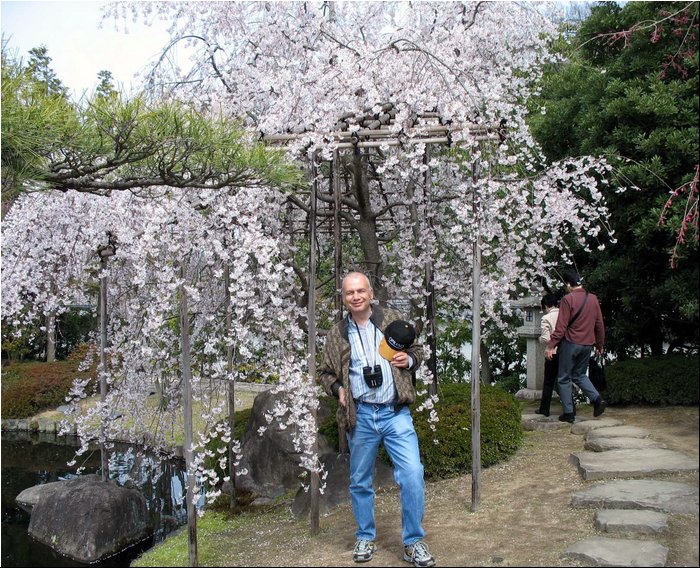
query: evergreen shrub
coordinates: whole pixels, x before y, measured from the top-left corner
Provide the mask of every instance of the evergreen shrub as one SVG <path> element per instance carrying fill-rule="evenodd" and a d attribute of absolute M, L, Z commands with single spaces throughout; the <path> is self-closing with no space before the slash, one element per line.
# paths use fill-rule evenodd
<path fill-rule="evenodd" d="M 620 361 L 609 364 L 605 368 L 607 387 L 603 394 L 608 403 L 614 405 L 639 404 L 662 405 L 697 405 L 699 401 L 699 392 L 700 372 L 698 355 L 671 354 L 663 356 Z"/>
<path fill-rule="evenodd" d="M 429 410 L 416 411 L 423 398 L 418 400 L 412 409 L 413 421 L 418 435 L 422 461 L 427 479 L 442 479 L 470 473 L 472 465 L 471 440 L 471 385 L 467 383 L 442 384 L 439 390 L 439 401 L 434 405 L 439 419 L 433 432 L 429 423 Z M 481 463 L 485 468 L 508 459 L 520 447 L 523 437 L 520 406 L 513 396 L 502 388 L 482 385 L 480 389 Z M 325 436 L 337 449 L 338 436 L 335 412 L 338 402 L 330 397 L 322 397 L 322 404 L 329 404 L 332 408 L 328 418 L 319 425 L 319 433 Z"/>
<path fill-rule="evenodd" d="M 426 479 L 443 479 L 471 473 L 472 459 L 471 384 L 467 383 L 443 384 L 439 389 L 439 401 L 434 405 L 439 419 L 435 426 L 435 432 L 429 427 L 429 412 L 413 412 L 414 422 L 418 434 L 422 460 L 424 465 Z M 481 463 L 482 467 L 488 467 L 505 460 L 514 454 L 521 445 L 523 438 L 520 406 L 514 396 L 498 386 L 480 385 L 480 431 Z"/>

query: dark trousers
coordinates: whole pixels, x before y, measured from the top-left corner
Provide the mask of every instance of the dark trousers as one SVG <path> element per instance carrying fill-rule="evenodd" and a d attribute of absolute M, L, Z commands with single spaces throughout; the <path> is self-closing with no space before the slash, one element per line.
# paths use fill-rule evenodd
<path fill-rule="evenodd" d="M 558 378 L 558 389 L 565 414 L 575 414 L 575 408 L 573 404 L 573 384 L 577 386 L 589 400 L 592 405 L 597 401 L 600 395 L 590 381 L 587 375 L 590 357 L 593 346 L 570 343 L 565 339 L 558 345 L 558 352 L 560 360 Z"/>
<path fill-rule="evenodd" d="M 554 354 L 551 360 L 545 358 L 544 371 L 544 379 L 542 395 L 540 403 L 539 411 L 545 415 L 549 415 L 553 391 L 557 384 L 558 366 L 558 355 Z"/>

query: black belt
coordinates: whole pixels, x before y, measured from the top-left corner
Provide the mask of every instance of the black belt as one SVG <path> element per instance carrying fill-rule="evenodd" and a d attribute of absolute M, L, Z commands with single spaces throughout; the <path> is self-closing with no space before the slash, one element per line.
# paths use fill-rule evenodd
<path fill-rule="evenodd" d="M 396 402 L 380 403 L 364 401 L 360 399 L 355 399 L 356 406 L 357 405 L 362 404 L 375 406 L 384 407 L 392 407 L 396 405 Z"/>

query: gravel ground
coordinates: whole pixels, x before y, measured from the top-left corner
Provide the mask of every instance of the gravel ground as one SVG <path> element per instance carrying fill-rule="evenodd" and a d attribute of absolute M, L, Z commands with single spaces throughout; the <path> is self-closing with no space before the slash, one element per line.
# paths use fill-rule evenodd
<path fill-rule="evenodd" d="M 583 438 L 565 429 L 546 432 L 526 432 L 524 445 L 509 461 L 481 471 L 479 487 L 480 505 L 472 512 L 472 475 L 427 484 L 425 526 L 429 546 L 440 566 L 573 566 L 584 565 L 560 556 L 570 546 L 580 540 L 599 534 L 594 527 L 594 510 L 574 509 L 569 505 L 572 495 L 588 486 L 568 460 L 571 452 L 583 450 Z M 289 503 L 282 503 L 253 515 L 247 514 L 221 520 L 216 528 L 199 537 L 199 565 L 204 566 L 356 566 L 352 559 L 355 526 L 350 506 L 342 506 L 321 519 L 321 533 L 311 537 L 308 520 L 295 520 L 288 511 Z M 663 442 L 671 449 L 698 456 L 698 407 L 645 408 L 640 407 L 612 408 L 606 410 L 606 416 L 623 419 L 625 424 L 650 429 L 653 438 Z M 400 506 L 398 490 L 392 489 L 378 493 L 376 506 L 378 552 L 368 566 L 408 566 L 402 560 Z M 670 548 L 666 566 L 698 566 L 698 516 L 671 515 L 667 535 L 652 537 L 655 541 Z M 657 478 L 698 485 L 698 473 L 663 475 Z M 168 557 L 173 566 L 186 559 L 186 540 L 176 545 L 178 553 Z M 149 563 L 148 555 L 136 563 L 141 566 L 165 564 Z"/>

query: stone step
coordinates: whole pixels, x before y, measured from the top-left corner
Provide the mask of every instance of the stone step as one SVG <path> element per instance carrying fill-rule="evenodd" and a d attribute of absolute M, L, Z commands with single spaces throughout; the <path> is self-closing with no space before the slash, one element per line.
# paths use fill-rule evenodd
<path fill-rule="evenodd" d="M 604 537 L 593 537 L 578 542 L 571 546 L 562 554 L 562 558 L 569 558 L 592 563 L 597 566 L 609 566 L 632 567 L 636 566 L 655 567 L 665 567 L 668 553 L 668 548 L 652 541 L 625 539 L 619 539 Z"/>
<path fill-rule="evenodd" d="M 585 449 L 590 451 L 597 452 L 607 451 L 617 449 L 646 449 L 659 448 L 663 449 L 667 446 L 660 442 L 646 438 L 618 437 L 595 437 L 592 439 L 587 439 L 584 445 Z"/>
<path fill-rule="evenodd" d="M 580 508 L 629 509 L 649 510 L 677 514 L 698 515 L 699 507 L 699 496 L 698 487 L 683 483 L 652 480 L 638 479 L 634 480 L 620 480 L 597 483 L 585 489 L 574 494 L 570 506 Z"/>
<path fill-rule="evenodd" d="M 570 457 L 570 462 L 577 466 L 583 479 L 587 480 L 642 477 L 662 473 L 672 473 L 698 470 L 698 457 L 692 458 L 679 452 L 665 449 L 655 449 L 620 449 L 601 452 L 584 451 L 572 453 Z"/>
<path fill-rule="evenodd" d="M 577 419 L 570 429 L 573 434 L 580 434 L 585 435 L 590 431 L 609 427 L 620 426 L 624 424 L 624 420 L 606 417 L 596 419 L 592 418 Z"/>
<path fill-rule="evenodd" d="M 523 430 L 528 431 L 547 431 L 563 429 L 569 427 L 570 423 L 560 422 L 558 419 L 558 414 L 553 414 L 548 417 L 530 412 L 524 412 L 521 419 Z"/>
<path fill-rule="evenodd" d="M 611 438 L 618 437 L 641 438 L 647 438 L 652 434 L 648 429 L 631 426 L 614 426 L 612 427 L 608 427 L 593 429 L 586 433 L 585 438 L 587 440 L 598 438 Z"/>
<path fill-rule="evenodd" d="M 602 532 L 617 533 L 657 534 L 665 532 L 668 528 L 668 515 L 665 513 L 647 510 L 636 510 L 607 509 L 597 511 L 594 519 L 595 527 Z"/>

